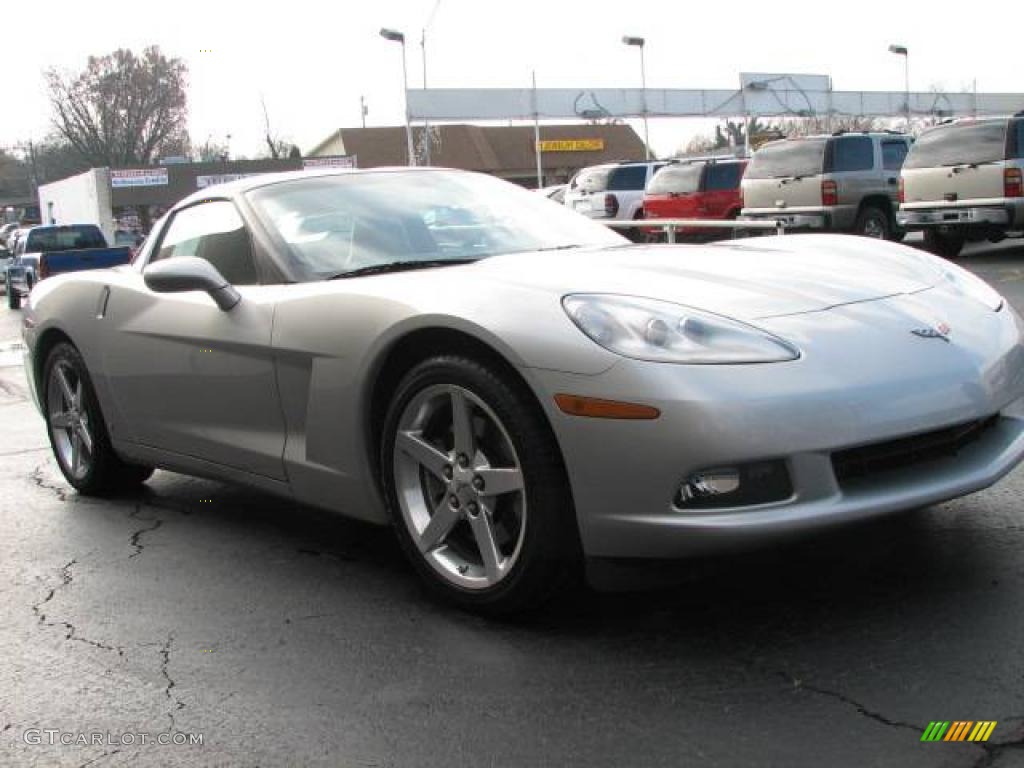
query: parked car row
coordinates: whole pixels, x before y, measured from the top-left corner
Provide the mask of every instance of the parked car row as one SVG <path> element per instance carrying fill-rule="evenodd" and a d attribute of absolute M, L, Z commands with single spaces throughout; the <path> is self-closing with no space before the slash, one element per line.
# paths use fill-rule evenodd
<path fill-rule="evenodd" d="M 712 220 L 783 221 L 788 230 L 845 232 L 898 241 L 910 231 L 923 231 L 926 248 L 948 258 L 956 257 L 967 240 L 999 240 L 1024 230 L 1024 112 L 1012 117 L 956 120 L 929 129 L 917 140 L 893 131 L 847 132 L 777 140 L 758 149 L 751 158 L 715 157 L 668 161 L 609 164 L 582 169 L 571 179 L 564 195 L 564 204 L 589 217 L 604 220 L 691 218 Z M 654 226 L 641 231 L 647 237 L 658 236 L 660 229 Z M 699 235 L 709 231 L 693 228 L 680 234 Z"/>
<path fill-rule="evenodd" d="M 106 240 L 99 227 L 91 224 L 39 226 L 16 230 L 18 235 L 13 244 L 12 257 L 6 267 L 4 277 L 8 306 L 12 309 L 20 308 L 23 296 L 27 296 L 38 282 L 50 276 L 66 272 L 112 267 L 129 263 L 133 251 L 128 247 L 108 247 Z"/>

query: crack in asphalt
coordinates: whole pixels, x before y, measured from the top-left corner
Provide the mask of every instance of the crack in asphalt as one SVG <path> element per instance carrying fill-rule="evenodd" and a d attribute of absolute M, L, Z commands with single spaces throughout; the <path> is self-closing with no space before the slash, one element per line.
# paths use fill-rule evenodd
<path fill-rule="evenodd" d="M 886 726 L 911 730 L 920 735 L 924 732 L 924 726 L 888 718 L 879 712 L 870 709 L 846 694 L 807 683 L 782 670 L 777 670 L 776 674 L 791 684 L 794 689 L 807 691 L 819 695 L 834 699 L 854 708 L 860 715 Z"/>
<path fill-rule="evenodd" d="M 35 468 L 31 473 L 30 478 L 35 485 L 39 488 L 51 491 L 57 495 L 58 499 L 62 502 L 68 501 L 68 496 L 65 488 L 50 483 L 43 475 L 43 464 Z"/>
<path fill-rule="evenodd" d="M 1018 749 L 1024 748 L 1024 729 L 1018 726 L 1018 736 L 1011 741 L 992 743 L 976 743 L 973 745 L 981 748 L 984 752 L 974 764 L 970 768 L 988 768 L 994 764 L 996 760 L 1000 758 L 1005 750 Z M 1006 718 L 1009 720 L 1019 720 L 1022 718 Z"/>
<path fill-rule="evenodd" d="M 77 559 L 73 559 L 60 568 L 61 578 L 61 583 L 51 588 L 42 600 L 32 605 L 32 609 L 37 618 L 40 625 L 50 627 L 63 627 L 65 631 L 65 640 L 82 643 L 103 650 L 115 652 L 120 656 L 124 657 L 124 649 L 119 646 L 113 646 L 81 636 L 73 624 L 66 621 L 47 621 L 47 615 L 43 610 L 43 606 L 50 602 L 58 592 L 71 584 L 73 580 L 72 570 L 77 563 Z"/>
<path fill-rule="evenodd" d="M 49 446 L 40 446 L 42 447 L 28 448 L 19 450 L 0 453 L 0 457 L 4 457 L 20 455 L 36 452 L 47 451 L 51 450 Z"/>
<path fill-rule="evenodd" d="M 167 682 L 164 693 L 170 707 L 167 712 L 170 723 L 170 732 L 175 732 L 175 718 L 174 713 L 185 708 L 185 704 L 171 691 L 176 687 L 176 683 L 169 673 L 170 655 L 174 637 L 172 632 L 168 637 L 160 652 L 162 659 L 161 667 L 160 671 Z"/>
<path fill-rule="evenodd" d="M 79 765 L 78 768 L 87 768 L 87 766 L 93 765 L 104 758 L 111 757 L 121 752 L 122 749 L 118 748 L 113 750 L 106 752 Z"/>
<path fill-rule="evenodd" d="M 142 503 L 136 503 L 133 511 L 128 518 L 134 518 L 144 522 L 152 522 L 152 526 L 142 528 L 134 532 L 130 539 L 130 544 L 135 550 L 129 557 L 130 560 L 143 553 L 144 546 L 140 540 L 143 535 L 157 530 L 162 526 L 164 521 L 159 518 L 152 520 L 144 520 L 138 517 L 142 510 Z"/>

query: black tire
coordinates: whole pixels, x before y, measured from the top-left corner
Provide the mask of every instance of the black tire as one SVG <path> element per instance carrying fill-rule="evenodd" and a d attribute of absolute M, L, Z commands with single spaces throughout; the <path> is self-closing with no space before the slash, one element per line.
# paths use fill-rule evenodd
<path fill-rule="evenodd" d="M 924 244 L 926 249 L 935 254 L 948 259 L 954 259 L 959 256 L 966 241 L 966 233 L 959 229 L 952 229 L 948 231 L 934 228 L 924 230 Z"/>
<path fill-rule="evenodd" d="M 9 308 L 13 310 L 21 309 L 21 298 L 16 289 L 14 288 L 9 279 L 6 280 L 7 303 Z"/>
<path fill-rule="evenodd" d="M 860 210 L 855 223 L 855 233 L 862 236 L 880 239 L 891 239 L 893 227 L 890 216 L 882 209 L 873 205 L 866 205 Z"/>
<path fill-rule="evenodd" d="M 69 343 L 63 342 L 53 347 L 46 360 L 39 388 L 40 400 L 43 404 L 48 436 L 59 467 L 67 482 L 83 495 L 104 495 L 133 488 L 152 476 L 153 468 L 128 463 L 119 458 L 112 448 L 104 419 L 85 363 L 77 349 Z M 76 409 L 85 415 L 93 446 L 83 473 L 75 473 L 58 446 L 57 432 L 62 431 L 70 435 L 73 430 L 54 426 L 52 422 L 54 415 L 50 406 L 50 387 L 59 385 L 53 379 L 54 371 L 58 366 L 72 377 L 69 382 L 76 391 L 81 383 L 81 402 Z"/>
<path fill-rule="evenodd" d="M 532 612 L 579 583 L 581 557 L 573 503 L 560 453 L 552 432 L 528 390 L 488 365 L 463 356 L 443 355 L 427 359 L 410 370 L 400 382 L 385 417 L 381 455 L 382 485 L 388 508 L 401 547 L 430 593 L 464 609 L 496 616 Z M 402 414 L 414 398 L 438 387 L 459 387 L 481 400 L 498 420 L 515 450 L 523 480 L 523 492 L 527 512 L 517 559 L 500 581 L 486 588 L 469 589 L 454 583 L 436 570 L 418 548 L 401 509 L 396 488 L 395 449 Z"/>

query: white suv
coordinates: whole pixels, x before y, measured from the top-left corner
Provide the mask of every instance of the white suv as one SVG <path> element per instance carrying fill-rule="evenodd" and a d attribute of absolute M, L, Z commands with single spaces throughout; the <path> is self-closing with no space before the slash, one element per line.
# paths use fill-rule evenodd
<path fill-rule="evenodd" d="M 644 191 L 649 180 L 656 172 L 666 165 L 664 161 L 654 162 L 634 162 L 594 166 L 582 169 L 572 178 L 564 195 L 564 204 L 589 217 L 598 219 L 627 220 L 642 219 Z M 638 231 L 623 233 L 632 236 L 639 235 Z"/>

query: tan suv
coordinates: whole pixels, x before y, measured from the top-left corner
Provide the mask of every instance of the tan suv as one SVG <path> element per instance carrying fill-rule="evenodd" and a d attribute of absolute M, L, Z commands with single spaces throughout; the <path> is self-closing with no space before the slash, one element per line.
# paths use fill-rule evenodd
<path fill-rule="evenodd" d="M 901 174 L 899 222 L 908 230 L 923 230 L 927 248 L 949 259 L 957 256 L 967 240 L 1001 240 L 1010 232 L 1024 232 L 1024 112 L 1010 118 L 962 120 L 938 126 L 922 134 L 909 154 Z"/>
<path fill-rule="evenodd" d="M 903 235 L 895 221 L 899 172 L 911 142 L 908 136 L 890 132 L 838 133 L 788 139 L 768 143 L 755 152 L 742 181 L 743 205 L 740 220 L 783 219 L 789 229 L 845 231 L 878 238 L 897 239 Z"/>

